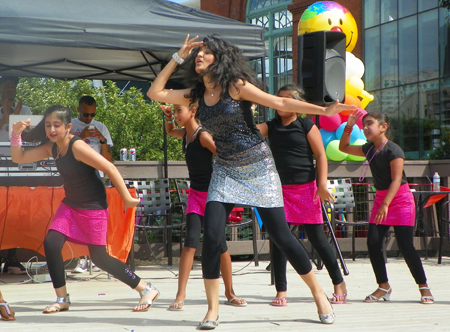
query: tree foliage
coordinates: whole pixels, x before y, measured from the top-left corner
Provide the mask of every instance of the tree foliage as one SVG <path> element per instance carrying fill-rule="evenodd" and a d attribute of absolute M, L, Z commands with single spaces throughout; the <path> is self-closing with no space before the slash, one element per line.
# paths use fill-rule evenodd
<path fill-rule="evenodd" d="M 33 114 L 42 114 L 49 107 L 56 104 L 68 107 L 72 112 L 73 118 L 78 116 L 77 108 L 79 98 L 85 95 L 92 95 L 97 100 L 96 120 L 105 124 L 109 129 L 114 145 L 112 149 L 113 159 L 119 160 L 120 148 L 136 148 L 137 160 L 151 160 L 160 161 L 164 160 L 163 141 L 163 122 L 162 113 L 157 102 L 146 102 L 140 90 L 133 87 L 128 90 L 121 92 L 114 82 L 105 80 L 105 85 L 100 87 L 94 87 L 91 80 L 60 81 L 62 80 L 35 78 L 21 78 L 18 87 L 18 96 L 22 99 L 24 104 L 30 107 Z M 184 160 L 179 140 L 168 135 L 167 139 L 168 153 L 168 160 Z"/>
<path fill-rule="evenodd" d="M 440 3 L 440 6 L 447 9 L 448 11 L 450 8 L 450 0 L 440 0 L 439 5 Z"/>

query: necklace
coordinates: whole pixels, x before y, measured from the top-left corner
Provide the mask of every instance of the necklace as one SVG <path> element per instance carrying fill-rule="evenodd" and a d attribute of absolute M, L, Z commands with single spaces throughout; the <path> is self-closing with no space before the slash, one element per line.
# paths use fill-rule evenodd
<path fill-rule="evenodd" d="M 53 159 L 55 160 L 59 159 L 61 152 L 65 150 L 68 145 L 69 145 L 70 141 L 60 150 L 58 149 L 58 145 L 57 148 L 57 152 L 58 150 L 57 156 Z"/>
<path fill-rule="evenodd" d="M 202 126 L 198 126 L 191 136 L 190 137 L 188 141 L 187 139 L 185 144 L 184 151 L 186 154 L 187 148 L 188 146 L 194 137 L 201 127 Z M 186 132 L 186 136 L 187 138 L 187 134 Z"/>
<path fill-rule="evenodd" d="M 375 156 L 385 145 L 388 141 L 388 139 L 386 139 L 381 145 L 374 153 L 370 159 L 370 160 L 367 161 L 367 157 L 374 146 L 373 144 L 369 149 L 366 154 L 366 159 L 364 163 L 363 164 L 360 175 L 359 180 L 361 182 L 363 181 L 365 177 L 369 167 L 370 162 L 372 161 Z"/>

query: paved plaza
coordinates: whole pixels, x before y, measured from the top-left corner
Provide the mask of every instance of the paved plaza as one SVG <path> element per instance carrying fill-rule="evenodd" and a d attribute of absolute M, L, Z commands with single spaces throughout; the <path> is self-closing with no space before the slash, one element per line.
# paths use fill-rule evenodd
<path fill-rule="evenodd" d="M 221 304 L 218 331 L 338 331 L 450 331 L 449 315 L 450 311 L 450 259 L 445 257 L 442 265 L 437 265 L 435 257 L 423 261 L 430 286 L 437 302 L 432 305 L 419 304 L 419 292 L 403 259 L 389 258 L 387 267 L 393 291 L 391 302 L 363 303 L 364 297 L 374 291 L 376 286 L 369 259 L 360 257 L 356 261 L 346 260 L 351 274 L 345 277 L 349 295 L 347 305 L 333 305 L 338 320 L 332 326 L 320 324 L 315 306 L 308 290 L 292 268 L 288 267 L 288 307 L 274 307 L 269 305 L 275 294 L 274 286 L 270 286 L 270 273 L 265 269 L 268 262 L 262 261 L 258 267 L 248 262 L 233 262 L 235 292 L 248 301 L 248 307 L 240 308 Z M 5 298 L 15 310 L 17 320 L 13 322 L 0 321 L 0 331 L 91 331 L 132 331 L 136 332 L 147 331 L 194 331 L 206 312 L 206 303 L 200 264 L 196 261 L 188 285 L 188 297 L 183 311 L 175 312 L 167 310 L 168 305 L 174 300 L 177 287 L 177 264 L 172 267 L 172 272 L 159 265 L 137 267 L 137 274 L 146 280 L 151 281 L 162 293 L 149 312 L 138 313 L 132 312 L 131 308 L 138 303 L 138 294 L 120 282 L 101 272 L 86 273 L 75 276 L 84 280 L 68 280 L 68 287 L 72 303 L 69 311 L 48 315 L 40 313 L 45 306 L 54 303 L 55 297 L 51 283 L 30 283 L 27 276 L 0 275 L 1 289 Z M 316 274 L 326 293 L 331 296 L 333 289 L 326 270 L 320 270 Z M 221 284 L 221 303 L 225 301 L 223 284 Z"/>

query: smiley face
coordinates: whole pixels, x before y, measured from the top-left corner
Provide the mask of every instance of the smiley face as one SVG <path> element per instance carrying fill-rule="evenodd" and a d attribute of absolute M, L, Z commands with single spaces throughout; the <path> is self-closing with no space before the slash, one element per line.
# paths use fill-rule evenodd
<path fill-rule="evenodd" d="M 358 36 L 358 31 L 356 21 L 352 15 L 344 6 L 332 1 L 319 1 L 308 7 L 302 15 L 299 24 L 298 35 L 300 35 L 317 31 L 336 31 L 343 32 L 346 36 L 346 51 L 351 52 L 354 48 L 357 42 Z"/>

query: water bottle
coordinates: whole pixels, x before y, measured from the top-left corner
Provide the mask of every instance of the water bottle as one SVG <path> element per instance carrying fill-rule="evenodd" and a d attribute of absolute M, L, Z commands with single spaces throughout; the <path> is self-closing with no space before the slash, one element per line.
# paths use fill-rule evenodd
<path fill-rule="evenodd" d="M 440 191 L 440 177 L 438 173 L 439 172 L 435 172 L 433 176 L 433 191 Z"/>

